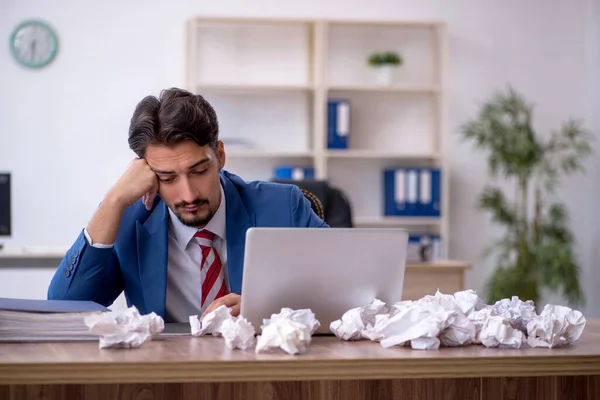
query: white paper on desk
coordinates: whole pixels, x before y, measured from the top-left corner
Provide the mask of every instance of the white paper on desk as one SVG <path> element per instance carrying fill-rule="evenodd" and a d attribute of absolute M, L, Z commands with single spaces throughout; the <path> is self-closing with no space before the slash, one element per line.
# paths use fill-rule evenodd
<path fill-rule="evenodd" d="M 282 308 L 280 313 L 271 315 L 270 319 L 263 319 L 263 325 L 267 325 L 276 320 L 283 319 L 287 319 L 298 322 L 305 325 L 309 327 L 312 335 L 320 326 L 320 322 L 316 318 L 314 313 L 309 309 L 300 309 L 296 310 L 289 308 Z"/>
<path fill-rule="evenodd" d="M 492 314 L 492 308 L 483 308 L 483 309 L 471 312 L 467 317 L 473 326 L 475 330 L 473 344 L 481 344 L 480 333 L 482 328 L 485 323 Z"/>
<path fill-rule="evenodd" d="M 238 316 L 235 320 L 231 319 L 226 319 L 223 323 L 221 333 L 225 340 L 226 346 L 231 349 L 238 349 L 245 350 L 251 348 L 255 343 L 255 329 L 251 323 L 241 316 Z"/>
<path fill-rule="evenodd" d="M 223 305 L 208 313 L 200 322 L 197 315 L 193 315 L 189 317 L 192 336 L 196 336 L 211 335 L 217 337 L 223 337 L 225 340 L 225 344 L 228 348 L 245 350 L 255 345 L 255 329 L 251 323 L 242 316 L 233 317 L 230 310 L 227 306 Z"/>
<path fill-rule="evenodd" d="M 423 303 L 416 303 L 408 307 L 386 320 L 380 318 L 380 325 L 375 327 L 375 331 L 380 334 L 381 339 L 380 342 L 382 347 L 387 348 L 392 346 L 403 345 L 408 342 L 418 339 L 430 339 L 437 338 L 440 333 L 448 327 L 448 320 L 453 311 L 449 311 L 439 304 L 432 302 L 427 302 Z M 431 343 L 436 341 L 427 341 L 427 348 L 432 348 Z M 417 346 L 419 341 L 414 341 Z"/>
<path fill-rule="evenodd" d="M 568 307 L 547 304 L 540 315 L 530 321 L 527 326 L 527 331 L 528 335 L 527 342 L 530 347 L 543 347 L 552 348 L 567 345 L 573 343 L 579 339 L 583 331 L 586 324 L 586 320 L 582 313 L 576 310 L 573 310 Z"/>
<path fill-rule="evenodd" d="M 189 317 L 192 336 L 200 336 L 210 334 L 213 336 L 222 336 L 223 328 L 226 321 L 233 321 L 234 317 L 232 316 L 229 307 L 222 305 L 209 313 L 200 321 L 197 314 Z"/>
<path fill-rule="evenodd" d="M 483 345 L 489 348 L 510 348 L 519 349 L 525 344 L 526 340 L 525 336 L 522 331 L 513 327 L 507 318 L 497 315 L 490 315 L 485 321 L 482 327 L 479 335 L 479 339 Z"/>
<path fill-rule="evenodd" d="M 443 346 L 449 347 L 453 347 L 467 345 L 473 343 L 476 339 L 476 329 L 474 324 L 460 310 L 456 310 L 449 316 L 448 323 L 448 327 L 441 332 L 439 338 Z"/>
<path fill-rule="evenodd" d="M 504 299 L 497 301 L 494 305 L 490 306 L 492 310 L 492 314 L 501 316 L 509 322 L 512 327 L 519 330 L 525 334 L 527 331 L 527 323 L 537 316 L 534 304 L 532 300 L 524 301 L 520 300 L 517 296 L 514 296 L 510 299 Z"/>
<path fill-rule="evenodd" d="M 344 313 L 340 319 L 330 323 L 330 330 L 339 338 L 343 340 L 350 340 L 371 339 L 373 330 L 377 316 L 389 313 L 388 307 L 382 301 L 375 299 L 372 303 L 366 306 L 354 308 Z"/>
<path fill-rule="evenodd" d="M 99 346 L 101 349 L 110 348 L 137 348 L 153 338 L 164 330 L 164 320 L 159 316 L 153 312 L 142 316 L 134 305 L 125 310 L 116 310 L 99 314 L 95 314 L 87 316 L 84 321 L 91 333 L 99 336 Z"/>
<path fill-rule="evenodd" d="M 468 317 L 471 313 L 480 310 L 486 306 L 481 299 L 473 289 L 456 292 L 453 296 L 458 307 L 463 314 Z"/>
<path fill-rule="evenodd" d="M 316 318 L 314 313 L 309 309 L 294 310 L 289 308 L 282 308 L 280 313 L 276 314 L 272 314 L 270 319 L 264 319 L 264 323 L 261 328 L 262 332 L 257 341 L 255 352 L 257 353 L 274 348 L 279 348 L 289 354 L 297 354 L 306 352 L 311 341 L 311 337 L 321 324 Z"/>
<path fill-rule="evenodd" d="M 255 350 L 256 353 L 278 348 L 291 355 L 300 354 L 306 352 L 311 341 L 311 329 L 308 325 L 289 319 L 282 318 L 272 320 L 267 325 L 263 325 L 262 329 L 262 333 L 258 338 Z"/>
<path fill-rule="evenodd" d="M 459 292 L 454 295 L 443 294 L 438 290 L 434 296 L 425 296 L 416 302 L 415 306 L 419 307 L 423 304 L 433 303 L 438 305 L 448 312 L 447 319 L 442 325 L 446 326 L 440 333 L 438 338 L 442 346 L 461 346 L 469 344 L 475 340 L 476 334 L 475 328 L 471 322 L 464 313 L 463 309 L 468 312 L 478 307 L 479 303 L 477 300 L 477 296 L 473 297 L 473 292 Z"/>

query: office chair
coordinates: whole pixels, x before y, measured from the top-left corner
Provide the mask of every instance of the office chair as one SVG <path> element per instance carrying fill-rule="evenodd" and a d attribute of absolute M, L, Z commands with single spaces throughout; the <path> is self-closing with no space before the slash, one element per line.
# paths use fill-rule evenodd
<path fill-rule="evenodd" d="M 307 190 L 301 187 L 300 188 L 300 189 L 306 198 L 310 201 L 311 205 L 311 207 L 320 219 L 324 221 L 325 217 L 322 203 L 320 201 L 314 194 Z"/>
<path fill-rule="evenodd" d="M 353 227 L 352 212 L 351 205 L 345 193 L 338 189 L 329 185 L 327 181 L 309 180 L 304 180 L 300 181 L 276 179 L 272 182 L 289 184 L 293 184 L 299 187 L 310 201 L 315 213 L 331 227 Z M 318 203 L 314 201 L 311 197 L 316 197 Z M 323 217 L 318 213 L 322 212 Z"/>

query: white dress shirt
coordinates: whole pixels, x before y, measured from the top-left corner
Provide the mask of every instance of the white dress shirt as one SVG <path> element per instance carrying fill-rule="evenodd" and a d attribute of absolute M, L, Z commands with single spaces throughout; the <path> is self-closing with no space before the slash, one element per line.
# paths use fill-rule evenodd
<path fill-rule="evenodd" d="M 201 290 L 202 284 L 201 272 L 202 254 L 198 239 L 194 237 L 198 229 L 184 225 L 169 208 L 168 260 L 166 304 L 166 320 L 170 322 L 188 322 L 190 315 L 200 315 L 205 310 L 200 308 L 202 296 Z M 221 188 L 221 202 L 215 214 L 204 228 L 215 234 L 213 246 L 221 259 L 225 282 L 227 282 L 226 221 L 226 202 L 222 186 Z"/>
<path fill-rule="evenodd" d="M 201 274 L 202 252 L 199 245 L 198 239 L 194 237 L 198 229 L 184 225 L 169 208 L 168 239 L 167 291 L 166 296 L 166 322 L 188 322 L 191 315 L 200 315 L 204 311 L 201 307 L 202 292 L 201 294 L 202 282 Z M 204 229 L 208 230 L 215 234 L 213 246 L 221 259 L 225 282 L 228 282 L 227 269 L 226 222 L 226 199 L 221 185 L 221 202 L 216 212 Z M 113 245 L 93 243 L 87 231 L 84 230 L 85 237 L 92 246 L 102 248 L 109 248 Z"/>

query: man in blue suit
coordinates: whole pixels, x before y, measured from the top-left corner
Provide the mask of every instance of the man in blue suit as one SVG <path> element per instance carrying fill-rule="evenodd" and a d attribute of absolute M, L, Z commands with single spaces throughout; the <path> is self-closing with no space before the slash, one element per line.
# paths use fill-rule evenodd
<path fill-rule="evenodd" d="M 80 234 L 60 264 L 51 282 L 48 292 L 48 299 L 90 300 L 108 306 L 124 291 L 129 306 L 135 305 L 142 314 L 155 312 L 169 322 L 186 322 L 190 315 L 203 315 L 221 305 L 229 306 L 234 316 L 239 314 L 246 230 L 253 227 L 328 227 L 312 210 L 309 202 L 296 186 L 262 182 L 247 182 L 223 169 L 226 159 L 223 143 L 218 138 L 219 128 L 215 111 L 203 97 L 180 89 L 172 88 L 161 92 L 159 98 L 148 96 L 138 104 L 131 120 L 129 132 L 129 146 L 138 156 L 108 192 L 85 229 Z"/>

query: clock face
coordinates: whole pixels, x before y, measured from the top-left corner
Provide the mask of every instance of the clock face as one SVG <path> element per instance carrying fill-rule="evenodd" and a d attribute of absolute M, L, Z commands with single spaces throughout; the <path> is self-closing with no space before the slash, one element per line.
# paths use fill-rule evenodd
<path fill-rule="evenodd" d="M 57 37 L 53 30 L 46 23 L 39 21 L 25 21 L 18 26 L 13 32 L 10 38 L 10 46 L 13 57 L 22 65 L 32 68 L 39 68 L 48 64 L 55 58 L 58 47 L 58 42 Z"/>

